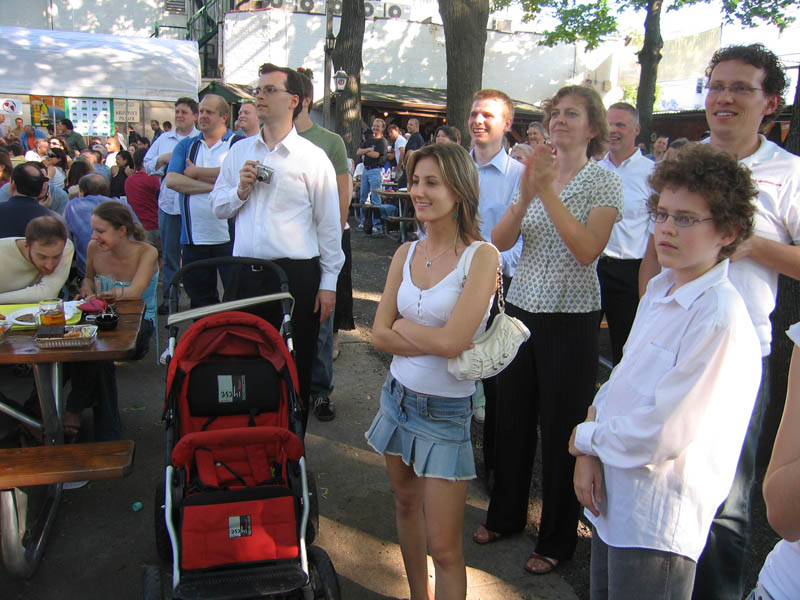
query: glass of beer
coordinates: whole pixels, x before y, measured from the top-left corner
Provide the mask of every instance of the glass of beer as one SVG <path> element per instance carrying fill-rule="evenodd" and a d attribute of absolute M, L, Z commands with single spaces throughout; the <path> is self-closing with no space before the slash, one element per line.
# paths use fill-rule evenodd
<path fill-rule="evenodd" d="M 62 299 L 47 299 L 39 302 L 39 309 L 38 318 L 40 326 L 64 326 L 66 322 L 64 307 Z"/>
<path fill-rule="evenodd" d="M 117 281 L 113 278 L 98 276 L 94 277 L 95 291 L 96 295 L 107 300 L 111 300 L 115 298 L 117 293 Z"/>

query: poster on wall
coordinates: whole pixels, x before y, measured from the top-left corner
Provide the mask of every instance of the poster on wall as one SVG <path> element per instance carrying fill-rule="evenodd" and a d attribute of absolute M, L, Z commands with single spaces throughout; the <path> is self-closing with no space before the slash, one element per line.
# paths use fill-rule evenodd
<path fill-rule="evenodd" d="M 65 98 L 61 97 L 47 96 L 30 95 L 31 114 L 32 124 L 39 127 L 45 127 L 52 124 L 53 120 L 57 120 L 65 118 Z"/>
<path fill-rule="evenodd" d="M 113 108 L 111 99 L 85 98 L 67 98 L 67 116 L 73 122 L 74 130 L 84 136 L 112 136 L 113 122 Z"/>
<path fill-rule="evenodd" d="M 141 120 L 141 102 L 135 100 L 113 99 L 114 118 L 114 122 L 118 124 L 121 123 L 139 123 Z"/>

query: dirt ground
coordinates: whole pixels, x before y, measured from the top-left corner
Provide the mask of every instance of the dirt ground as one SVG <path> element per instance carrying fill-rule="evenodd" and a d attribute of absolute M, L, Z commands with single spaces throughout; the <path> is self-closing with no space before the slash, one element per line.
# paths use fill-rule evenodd
<path fill-rule="evenodd" d="M 336 420 L 323 424 L 311 418 L 306 440 L 308 461 L 315 473 L 320 499 L 320 545 L 330 553 L 339 576 L 343 598 L 355 600 L 389 600 L 408 596 L 394 524 L 391 492 L 380 457 L 370 450 L 362 437 L 377 409 L 377 395 L 391 357 L 376 352 L 369 342 L 369 332 L 396 241 L 386 237 L 365 235 L 352 229 L 355 331 L 342 333 L 342 355 L 334 364 Z M 153 533 L 153 490 L 164 474 L 164 428 L 160 420 L 164 389 L 164 368 L 155 364 L 154 348 L 143 361 L 122 364 L 117 370 L 125 436 L 136 441 L 135 471 L 126 479 L 94 482 L 83 488 L 65 492 L 42 564 L 31 580 L 17 580 L 0 568 L 0 596 L 3 600 L 140 599 L 142 567 L 158 563 Z M 589 529 L 580 523 L 576 556 L 549 576 L 535 577 L 523 573 L 522 563 L 533 547 L 540 510 L 539 464 L 533 476 L 527 534 L 481 548 L 469 540 L 472 532 L 483 519 L 489 498 L 480 478 L 469 486 L 465 523 L 464 545 L 469 587 L 468 599 L 588 599 Z M 755 582 L 762 562 L 778 538 L 766 522 L 759 486 L 755 492 L 754 536 L 748 571 L 748 591 Z M 32 378 L 13 375 L 11 367 L 1 366 L 0 391 L 19 401 L 26 398 L 32 387 Z M 472 425 L 477 469 L 482 474 L 481 425 Z M 85 438 L 90 437 L 91 421 L 88 411 L 84 417 Z M 169 570 L 163 568 L 164 588 L 169 588 Z"/>
<path fill-rule="evenodd" d="M 353 241 L 354 287 L 369 292 L 370 299 L 381 292 L 392 254 L 398 246 L 395 241 L 384 236 L 367 236 L 353 229 Z M 760 491 L 765 469 L 763 467 L 758 473 L 753 495 L 753 533 L 745 586 L 746 594 L 756 584 L 759 572 L 766 557 L 779 538 L 766 521 L 766 508 Z M 578 527 L 579 534 L 578 543 L 573 559 L 559 567 L 557 572 L 573 589 L 579 598 L 589 600 L 589 573 L 591 533 L 588 521 L 582 520 Z M 541 463 L 537 453 L 531 490 L 529 513 L 529 524 L 525 533 L 534 541 L 538 531 L 537 526 L 541 512 Z M 356 320 L 360 330 L 364 326 L 364 334 L 368 333 L 366 328 L 373 321 L 376 304 L 363 298 L 355 300 Z M 482 447 L 483 425 L 472 423 L 472 438 L 480 485 L 483 480 L 483 464 Z M 611 354 L 607 330 L 602 330 L 601 335 L 601 354 L 609 358 Z M 598 375 L 598 387 L 609 378 L 610 370 L 601 365 Z M 379 352 L 388 369 L 391 357 Z"/>

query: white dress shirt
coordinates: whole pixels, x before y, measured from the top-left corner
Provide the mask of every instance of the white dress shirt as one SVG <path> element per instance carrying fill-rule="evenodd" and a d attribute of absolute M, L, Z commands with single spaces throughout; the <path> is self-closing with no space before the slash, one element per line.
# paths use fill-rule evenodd
<path fill-rule="evenodd" d="M 159 136 L 149 148 L 143 160 L 143 165 L 148 175 L 157 175 L 162 179 L 158 202 L 160 210 L 167 214 L 174 215 L 180 214 L 179 193 L 165 186 L 164 178 L 169 161 L 160 168 L 156 169 L 157 160 L 160 155 L 166 153 L 171 153 L 179 141 L 187 137 L 193 137 L 201 134 L 194 126 L 187 136 L 180 135 L 175 128 Z"/>
<path fill-rule="evenodd" d="M 344 254 L 341 247 L 341 229 L 338 194 L 333 166 L 323 150 L 297 134 L 293 126 L 291 132 L 270 151 L 261 134 L 249 137 L 232 146 L 223 163 L 213 191 L 210 196 L 214 214 L 221 219 L 236 217 L 233 255 L 273 260 L 278 258 L 305 259 L 320 257 L 321 273 L 320 289 L 335 291 L 339 272 L 344 262 Z M 247 199 L 243 201 L 238 197 L 237 190 L 240 180 L 239 171 L 246 160 L 255 160 L 275 170 L 270 183 L 256 182 Z"/>
<path fill-rule="evenodd" d="M 704 548 L 714 514 L 730 490 L 760 381 L 761 369 L 760 345 L 743 300 L 727 278 L 729 262 L 727 258 L 698 278 L 672 292 L 673 278 L 669 268 L 651 280 L 641 301 L 620 362 L 595 397 L 596 421 L 578 425 L 575 443 L 580 452 L 598 457 L 604 465 L 605 491 L 599 518 L 585 511 L 604 543 L 616 547 L 650 548 L 679 554 L 696 561 Z"/>
<path fill-rule="evenodd" d="M 524 168 L 522 164 L 509 156 L 503 148 L 485 165 L 476 165 L 479 177 L 479 211 L 481 219 L 480 233 L 485 240 L 491 242 L 491 235 L 494 228 L 501 219 L 510 205 L 518 188 Z M 521 235 L 514 246 L 508 250 L 501 253 L 503 274 L 509 277 L 513 277 L 522 252 L 523 240 Z M 474 149 L 470 155 L 475 159 Z"/>
<path fill-rule="evenodd" d="M 647 201 L 652 192 L 647 180 L 655 167 L 655 163 L 643 155 L 640 150 L 637 150 L 617 167 L 612 161 L 608 152 L 597 164 L 618 174 L 622 180 L 623 186 L 624 202 L 622 219 L 614 225 L 603 255 L 618 259 L 641 259 L 645 253 L 649 235 Z"/>

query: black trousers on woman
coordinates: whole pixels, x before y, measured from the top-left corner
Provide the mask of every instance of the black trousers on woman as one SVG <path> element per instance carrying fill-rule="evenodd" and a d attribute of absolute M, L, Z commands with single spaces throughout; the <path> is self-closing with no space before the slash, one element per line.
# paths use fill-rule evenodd
<path fill-rule="evenodd" d="M 523 344 L 511 365 L 498 376 L 494 432 L 494 483 L 486 523 L 489 530 L 505 534 L 519 532 L 526 526 L 530 485 L 537 442 L 537 424 L 541 429 L 543 474 L 543 504 L 536 553 L 560 560 L 571 559 L 577 540 L 577 525 L 580 507 L 574 492 L 573 477 L 575 460 L 568 452 L 568 443 L 573 427 L 583 421 L 594 396 L 598 364 L 600 311 L 585 313 L 530 313 L 507 303 L 505 312 L 522 320 L 531 331 L 531 337 Z"/>

